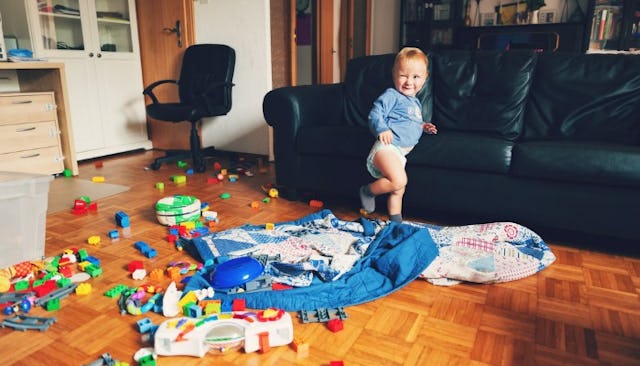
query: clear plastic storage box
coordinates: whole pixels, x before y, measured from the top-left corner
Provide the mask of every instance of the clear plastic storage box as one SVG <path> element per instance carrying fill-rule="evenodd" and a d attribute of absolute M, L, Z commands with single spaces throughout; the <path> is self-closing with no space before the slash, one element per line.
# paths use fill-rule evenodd
<path fill-rule="evenodd" d="M 54 178 L 50 175 L 43 175 L 0 171 L 0 269 L 20 262 L 40 259 L 44 256 L 45 250 L 46 215 L 47 215 L 48 195 L 50 183 Z"/>

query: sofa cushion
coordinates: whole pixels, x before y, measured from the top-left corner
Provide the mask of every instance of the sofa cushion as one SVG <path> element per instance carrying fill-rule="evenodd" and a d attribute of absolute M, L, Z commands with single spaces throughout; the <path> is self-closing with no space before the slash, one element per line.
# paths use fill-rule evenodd
<path fill-rule="evenodd" d="M 518 143 L 513 150 L 512 173 L 515 176 L 576 182 L 623 186 L 640 187 L 640 147 L 625 145 L 602 144 L 570 141 L 538 141 Z"/>
<path fill-rule="evenodd" d="M 434 54 L 432 75 L 434 100 L 433 122 L 441 129 L 485 132 L 514 140 L 521 134 L 525 104 L 531 82 L 535 61 L 535 53 L 522 51 L 498 52 L 480 51 L 476 52 L 450 51 Z"/>
<path fill-rule="evenodd" d="M 300 155 L 311 155 L 315 154 L 341 157 L 339 156 L 361 157 L 364 164 L 370 149 L 376 140 L 366 127 L 344 126 L 314 126 L 301 128 L 297 134 L 296 149 Z M 340 160 L 336 160 L 337 165 Z"/>
<path fill-rule="evenodd" d="M 545 138 L 551 139 L 588 140 L 640 144 L 640 57 L 635 55 L 607 54 L 578 54 L 544 53 L 539 56 L 526 111 L 524 137 L 529 140 Z"/>
<path fill-rule="evenodd" d="M 452 131 L 444 131 L 434 135 L 425 135 L 407 157 L 409 165 L 426 165 L 434 167 L 450 169 L 460 169 L 470 171 L 477 171 L 504 174 L 508 172 L 511 159 L 511 153 L 514 143 L 506 139 L 489 136 L 477 133 L 463 133 Z"/>
<path fill-rule="evenodd" d="M 392 73 L 392 69 L 395 58 L 395 54 L 387 54 L 383 55 L 366 56 L 349 60 L 347 65 L 344 83 L 345 100 L 344 107 L 344 119 L 348 125 L 357 126 L 368 126 L 368 116 L 375 100 L 381 95 L 384 90 L 393 86 Z M 431 77 L 429 77 L 421 90 L 416 96 L 422 101 L 422 106 L 423 120 L 430 121 L 432 116 Z M 431 70 L 431 60 L 428 68 Z M 427 55 L 430 60 L 432 55 Z"/>

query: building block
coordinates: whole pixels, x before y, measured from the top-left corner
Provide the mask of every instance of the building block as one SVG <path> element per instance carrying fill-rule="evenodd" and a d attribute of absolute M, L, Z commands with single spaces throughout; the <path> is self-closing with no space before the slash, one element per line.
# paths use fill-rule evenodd
<path fill-rule="evenodd" d="M 119 226 L 124 228 L 125 227 L 129 227 L 130 225 L 130 219 L 128 215 L 125 212 L 121 211 L 117 211 L 115 214 L 115 220 L 118 225 Z"/>
<path fill-rule="evenodd" d="M 344 362 L 341 360 L 333 360 L 335 361 L 330 361 L 329 366 L 344 366 Z"/>
<path fill-rule="evenodd" d="M 309 353 L 310 345 L 303 340 L 305 339 L 299 338 L 295 338 L 291 345 L 291 346 L 296 353 L 298 358 L 304 358 L 308 357 Z"/>
<path fill-rule="evenodd" d="M 55 298 L 46 302 L 45 307 L 46 310 L 48 311 L 52 311 L 59 310 L 60 308 L 60 298 Z"/>
<path fill-rule="evenodd" d="M 88 283 L 81 283 L 76 287 L 75 292 L 78 295 L 89 295 L 92 291 L 92 285 Z"/>
<path fill-rule="evenodd" d="M 119 231 L 117 230 L 112 230 L 108 232 L 109 239 L 110 237 L 112 240 L 119 239 Z"/>
<path fill-rule="evenodd" d="M 100 244 L 101 240 L 100 236 L 94 235 L 92 236 L 90 236 L 87 240 L 88 244 L 92 245 L 96 245 Z"/>
<path fill-rule="evenodd" d="M 332 319 L 328 321 L 327 324 L 328 329 L 335 333 L 340 331 L 343 330 L 344 326 L 342 320 L 338 319 Z"/>
<path fill-rule="evenodd" d="M 153 325 L 150 318 L 144 318 L 142 319 L 137 321 L 137 325 L 140 333 L 146 333 L 150 331 Z"/>
<path fill-rule="evenodd" d="M 127 266 L 127 270 L 131 273 L 138 269 L 143 269 L 144 267 L 143 262 L 139 260 L 132 260 Z"/>
<path fill-rule="evenodd" d="M 246 301 L 245 299 L 241 299 L 237 298 L 239 299 L 233 299 L 232 306 L 232 311 L 236 312 L 237 311 L 245 311 L 246 309 Z"/>
<path fill-rule="evenodd" d="M 266 353 L 270 351 L 269 336 L 269 332 L 260 332 L 259 334 L 258 332 L 259 342 L 259 347 L 260 345 L 259 352 L 262 353 Z"/>
<path fill-rule="evenodd" d="M 139 241 L 135 242 L 134 247 L 140 251 L 140 252 L 148 258 L 153 258 L 157 256 L 157 251 L 149 246 L 148 244 L 142 241 Z"/>
<path fill-rule="evenodd" d="M 92 264 L 86 267 L 85 272 L 89 274 L 92 277 L 96 277 L 102 274 L 102 268 L 96 266 Z"/>
<path fill-rule="evenodd" d="M 118 284 L 110 289 L 103 294 L 106 296 L 112 298 L 118 297 L 123 292 L 128 288 L 127 286 L 122 284 Z"/>

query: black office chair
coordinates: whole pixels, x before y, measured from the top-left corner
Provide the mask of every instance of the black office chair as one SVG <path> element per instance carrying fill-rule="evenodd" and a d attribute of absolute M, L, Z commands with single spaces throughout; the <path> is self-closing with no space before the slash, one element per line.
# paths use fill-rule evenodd
<path fill-rule="evenodd" d="M 231 110 L 231 90 L 234 85 L 232 82 L 235 63 L 235 50 L 229 46 L 217 44 L 198 44 L 190 46 L 186 49 L 183 57 L 179 80 L 160 80 L 153 83 L 144 89 L 143 93 L 151 98 L 152 104 L 146 105 L 146 111 L 149 117 L 159 120 L 176 123 L 187 121 L 191 123 L 190 138 L 190 150 L 167 150 L 165 156 L 156 159 L 151 165 L 152 170 L 158 170 L 162 164 L 191 158 L 195 171 L 202 172 L 206 169 L 204 158 L 217 155 L 214 146 L 202 149 L 198 129 L 198 124 L 203 117 L 209 117 L 225 115 Z M 152 90 L 161 84 L 172 83 L 178 85 L 179 103 L 160 103 Z"/>

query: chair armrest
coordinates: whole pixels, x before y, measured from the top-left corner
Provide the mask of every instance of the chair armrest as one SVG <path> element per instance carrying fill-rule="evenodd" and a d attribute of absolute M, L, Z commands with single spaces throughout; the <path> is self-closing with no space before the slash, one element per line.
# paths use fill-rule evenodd
<path fill-rule="evenodd" d="M 155 104 L 159 102 L 153 91 L 156 87 L 163 84 L 170 83 L 177 85 L 178 81 L 177 80 L 165 79 L 166 80 L 161 80 L 154 82 L 148 86 L 143 90 L 143 95 L 147 95 L 151 98 L 153 103 Z"/>

